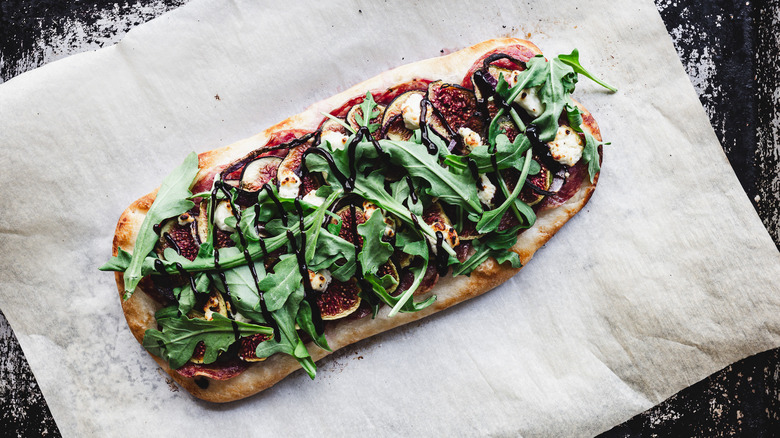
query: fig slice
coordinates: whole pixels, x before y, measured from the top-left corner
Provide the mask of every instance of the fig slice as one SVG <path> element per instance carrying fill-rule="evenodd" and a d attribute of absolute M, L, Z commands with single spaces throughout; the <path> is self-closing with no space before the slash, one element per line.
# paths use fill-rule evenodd
<path fill-rule="evenodd" d="M 200 242 L 197 229 L 197 221 L 192 213 L 187 212 L 177 217 L 165 220 L 160 227 L 158 243 L 155 248 L 156 253 L 162 258 L 166 248 L 172 248 L 178 253 L 189 260 L 194 260 L 197 256 Z"/>
<path fill-rule="evenodd" d="M 238 186 L 241 190 L 252 192 L 256 192 L 262 189 L 263 185 L 272 181 L 276 178 L 278 168 L 282 162 L 282 158 L 271 156 L 259 158 L 247 164 L 243 169 Z"/>
<path fill-rule="evenodd" d="M 534 206 L 543 200 L 546 196 L 544 192 L 549 191 L 553 181 L 553 173 L 543 164 L 541 164 L 541 171 L 537 174 L 528 176 L 525 187 L 520 191 L 519 198 L 530 206 Z"/>
<path fill-rule="evenodd" d="M 364 223 L 367 219 L 362 208 L 355 206 L 354 208 L 355 214 L 353 215 L 351 206 L 347 205 L 338 210 L 335 214 L 341 218 L 342 225 L 339 233 L 339 237 L 346 240 L 354 245 L 359 240 L 358 245 L 362 247 L 362 237 L 354 235 L 353 228 L 357 225 Z M 336 224 L 336 220 L 331 218 L 331 223 Z M 357 223 L 353 226 L 353 222 Z"/>
<path fill-rule="evenodd" d="M 436 110 L 444 120 L 450 132 L 457 132 L 461 127 L 466 127 L 478 133 L 482 134 L 484 130 L 484 124 L 481 118 L 477 115 L 478 109 L 477 99 L 473 91 L 458 85 L 444 83 L 443 81 L 435 81 L 430 84 L 428 90 L 428 99 Z"/>
<path fill-rule="evenodd" d="M 361 299 L 359 295 L 360 289 L 356 278 L 353 277 L 346 282 L 341 282 L 334 279 L 325 291 L 317 297 L 316 301 L 321 313 L 322 320 L 334 320 L 342 318 L 349 315 L 357 310 L 360 305 Z"/>
<path fill-rule="evenodd" d="M 388 260 L 387 262 L 379 267 L 376 276 L 381 279 L 383 276 L 389 275 L 395 280 L 395 284 L 392 285 L 386 289 L 387 293 L 392 294 L 397 288 L 400 281 L 400 277 L 399 272 L 395 265 L 392 261 Z"/>
<path fill-rule="evenodd" d="M 453 226 L 448 216 L 447 216 L 438 202 L 434 202 L 423 211 L 423 219 L 426 224 L 430 225 L 434 232 L 442 232 L 445 241 L 453 248 L 459 244 L 459 237 Z"/>
<path fill-rule="evenodd" d="M 381 137 L 396 141 L 404 141 L 409 140 L 412 136 L 412 131 L 406 128 L 403 118 L 403 107 L 407 100 L 414 95 L 425 96 L 425 92 L 416 90 L 412 90 L 401 94 L 391 101 L 387 107 L 382 118 L 382 126 Z"/>
<path fill-rule="evenodd" d="M 237 354 L 238 358 L 246 362 L 258 362 L 265 361 L 266 357 L 258 357 L 256 354 L 256 347 L 262 342 L 272 339 L 271 335 L 256 334 L 246 337 L 242 337 L 239 341 L 239 346 Z"/>

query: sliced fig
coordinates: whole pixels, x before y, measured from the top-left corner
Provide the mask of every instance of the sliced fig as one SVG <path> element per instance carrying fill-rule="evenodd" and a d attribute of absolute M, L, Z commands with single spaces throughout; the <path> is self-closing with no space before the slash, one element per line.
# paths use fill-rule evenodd
<path fill-rule="evenodd" d="M 348 241 L 353 244 L 359 239 L 359 245 L 362 246 L 362 237 L 354 235 L 353 230 L 356 226 L 365 222 L 366 218 L 362 208 L 356 206 L 354 209 L 355 214 L 353 216 L 351 206 L 346 206 L 339 209 L 335 214 L 340 217 L 342 222 L 341 228 L 339 232 L 339 237 Z M 336 224 L 336 220 L 331 218 L 331 223 Z"/>
<path fill-rule="evenodd" d="M 340 123 L 332 119 L 328 118 L 322 122 L 319 128 L 322 133 L 331 132 L 336 132 L 345 135 L 350 135 L 350 132 Z"/>
<path fill-rule="evenodd" d="M 360 115 L 362 119 L 362 110 L 359 105 L 354 105 L 347 114 L 346 118 L 347 122 L 353 129 L 358 130 L 361 126 L 358 122 L 355 116 Z M 378 105 L 376 107 L 379 111 L 376 117 L 372 118 L 369 122 L 369 124 L 376 124 L 381 126 L 382 119 L 386 107 L 382 105 Z M 374 137 L 379 139 L 381 129 L 377 129 L 373 134 Z"/>
<path fill-rule="evenodd" d="M 238 358 L 246 362 L 260 362 L 266 360 L 265 356 L 261 358 L 256 355 L 256 348 L 260 343 L 271 339 L 271 335 L 256 334 L 246 337 L 242 337 L 239 341 L 239 346 L 237 354 Z"/>
<path fill-rule="evenodd" d="M 279 157 L 268 156 L 260 158 L 250 162 L 244 167 L 240 177 L 240 181 L 238 187 L 242 190 L 250 192 L 256 192 L 262 189 L 264 184 L 271 182 L 276 178 L 278 169 L 282 161 Z"/>
<path fill-rule="evenodd" d="M 434 263 L 429 263 L 427 269 L 419 286 L 413 293 L 414 296 L 420 296 L 430 291 L 438 281 L 439 276 Z M 399 285 L 393 293 L 394 296 L 397 296 L 410 288 L 414 281 L 414 274 L 410 268 L 404 268 L 400 273 Z M 421 267 L 422 260 L 418 257 L 414 261 L 415 266 Z"/>
<path fill-rule="evenodd" d="M 325 291 L 317 297 L 316 302 L 320 310 L 322 319 L 325 320 L 333 320 L 345 317 L 357 310 L 361 301 L 360 294 L 360 288 L 356 279 L 352 278 L 346 282 L 341 282 L 334 279 Z"/>
<path fill-rule="evenodd" d="M 478 107 L 476 98 L 474 92 L 459 85 L 448 84 L 441 81 L 435 81 L 430 84 L 428 90 L 428 99 L 442 117 L 452 132 L 457 132 L 461 127 L 466 127 L 478 133 L 482 133 L 484 129 L 484 124 L 481 118 L 477 114 Z"/>
<path fill-rule="evenodd" d="M 189 361 L 196 364 L 203 364 L 206 347 L 204 342 L 200 340 L 196 345 L 194 352 Z"/>
<path fill-rule="evenodd" d="M 468 259 L 473 248 L 472 242 L 469 240 L 465 240 L 461 239 L 461 242 L 454 248 L 456 255 L 458 259 L 462 264 L 464 262 Z"/>
<path fill-rule="evenodd" d="M 199 240 L 197 228 L 197 222 L 193 214 L 188 212 L 174 218 L 164 221 L 160 227 L 159 238 L 158 243 L 155 248 L 158 255 L 163 258 L 165 248 L 172 248 L 178 253 L 189 260 L 195 260 L 199 249 Z"/>
<path fill-rule="evenodd" d="M 466 220 L 464 220 L 461 230 L 458 234 L 461 245 L 464 241 L 468 241 L 480 238 L 484 236 L 484 234 L 481 234 L 476 231 L 476 223 Z"/>
<path fill-rule="evenodd" d="M 279 190 L 279 196 L 286 198 L 294 198 L 300 195 L 301 178 L 300 178 L 303 153 L 311 147 L 311 141 L 297 145 L 291 148 L 288 153 L 279 165 L 277 172 L 277 178 Z"/>
<path fill-rule="evenodd" d="M 412 137 L 412 130 L 408 129 L 404 121 L 403 112 L 404 105 L 414 94 L 422 97 L 426 96 L 424 91 L 415 90 L 406 92 L 398 96 L 389 104 L 384 113 L 382 120 L 382 128 L 381 137 L 397 141 L 405 141 Z"/>
<path fill-rule="evenodd" d="M 398 270 L 395 265 L 391 260 L 382 265 L 378 268 L 377 277 L 381 279 L 383 276 L 389 275 L 395 280 L 395 284 L 392 285 L 385 290 L 391 294 L 396 290 L 400 281 L 400 276 Z"/>
<path fill-rule="evenodd" d="M 519 196 L 521 200 L 531 206 L 536 205 L 544 199 L 546 195 L 539 192 L 541 191 L 545 192 L 549 190 L 553 181 L 553 173 L 543 164 L 541 164 L 541 170 L 538 174 L 529 176 L 525 187 L 521 191 Z M 530 184 L 534 187 L 529 187 Z"/>
<path fill-rule="evenodd" d="M 434 232 L 442 232 L 444 239 L 452 248 L 459 244 L 459 237 L 452 224 L 448 216 L 444 212 L 441 206 L 438 202 L 433 202 L 430 206 L 426 207 L 423 213 L 423 220 L 429 225 L 430 225 Z"/>

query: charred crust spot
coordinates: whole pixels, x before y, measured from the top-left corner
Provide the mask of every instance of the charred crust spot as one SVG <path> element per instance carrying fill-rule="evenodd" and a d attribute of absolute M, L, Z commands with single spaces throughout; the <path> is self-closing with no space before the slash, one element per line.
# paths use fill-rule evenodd
<path fill-rule="evenodd" d="M 196 385 L 200 388 L 204 390 L 208 388 L 209 384 L 209 380 L 205 377 L 198 377 L 193 380 Z"/>

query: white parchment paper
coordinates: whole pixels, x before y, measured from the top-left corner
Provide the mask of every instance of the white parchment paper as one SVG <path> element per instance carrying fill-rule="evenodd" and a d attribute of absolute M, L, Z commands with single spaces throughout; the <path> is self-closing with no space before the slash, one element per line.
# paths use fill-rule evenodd
<path fill-rule="evenodd" d="M 0 85 L 0 305 L 16 333 L 64 436 L 195 436 L 217 432 L 224 436 L 270 435 L 469 435 L 586 436 L 608 429 L 737 359 L 780 345 L 780 256 L 736 180 L 678 59 L 651 0 L 624 1 L 403 2 L 399 1 L 274 2 L 198 0 L 131 31 L 119 45 L 56 62 Z M 112 275 L 96 271 L 108 258 L 117 217 L 130 202 L 155 188 L 189 151 L 205 151 L 247 137 L 321 99 L 389 68 L 504 35 L 528 37 L 550 56 L 579 47 L 584 65 L 621 89 L 613 96 L 583 78 L 575 96 L 594 112 L 608 141 L 599 187 L 590 203 L 555 236 L 515 278 L 488 294 L 424 320 L 358 344 L 322 361 L 315 382 L 299 372 L 259 396 L 223 406 L 200 402 L 172 385 L 126 329 Z"/>

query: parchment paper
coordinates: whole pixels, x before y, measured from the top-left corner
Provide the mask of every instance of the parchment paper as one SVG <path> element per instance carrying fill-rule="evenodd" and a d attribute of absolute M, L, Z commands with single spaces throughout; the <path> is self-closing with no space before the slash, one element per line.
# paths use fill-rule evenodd
<path fill-rule="evenodd" d="M 732 172 L 651 1 L 377 2 L 227 2 L 197 1 L 133 30 L 119 45 L 56 62 L 0 85 L 0 213 L 0 305 L 15 331 L 64 436 L 195 436 L 218 432 L 221 436 L 272 435 L 469 435 L 586 436 L 608 429 L 739 358 L 780 345 L 780 257 Z M 599 187 L 589 205 L 563 228 L 515 278 L 490 293 L 422 321 L 355 345 L 322 362 L 315 382 L 299 372 L 259 396 L 223 406 L 200 402 L 172 385 L 126 329 L 112 275 L 96 271 L 108 258 L 116 219 L 130 202 L 155 188 L 189 151 L 205 151 L 247 137 L 327 96 L 392 67 L 503 35 L 529 37 L 551 56 L 579 47 L 584 65 L 621 89 L 612 96 L 582 77 L 576 96 L 596 114 L 608 145 Z"/>

